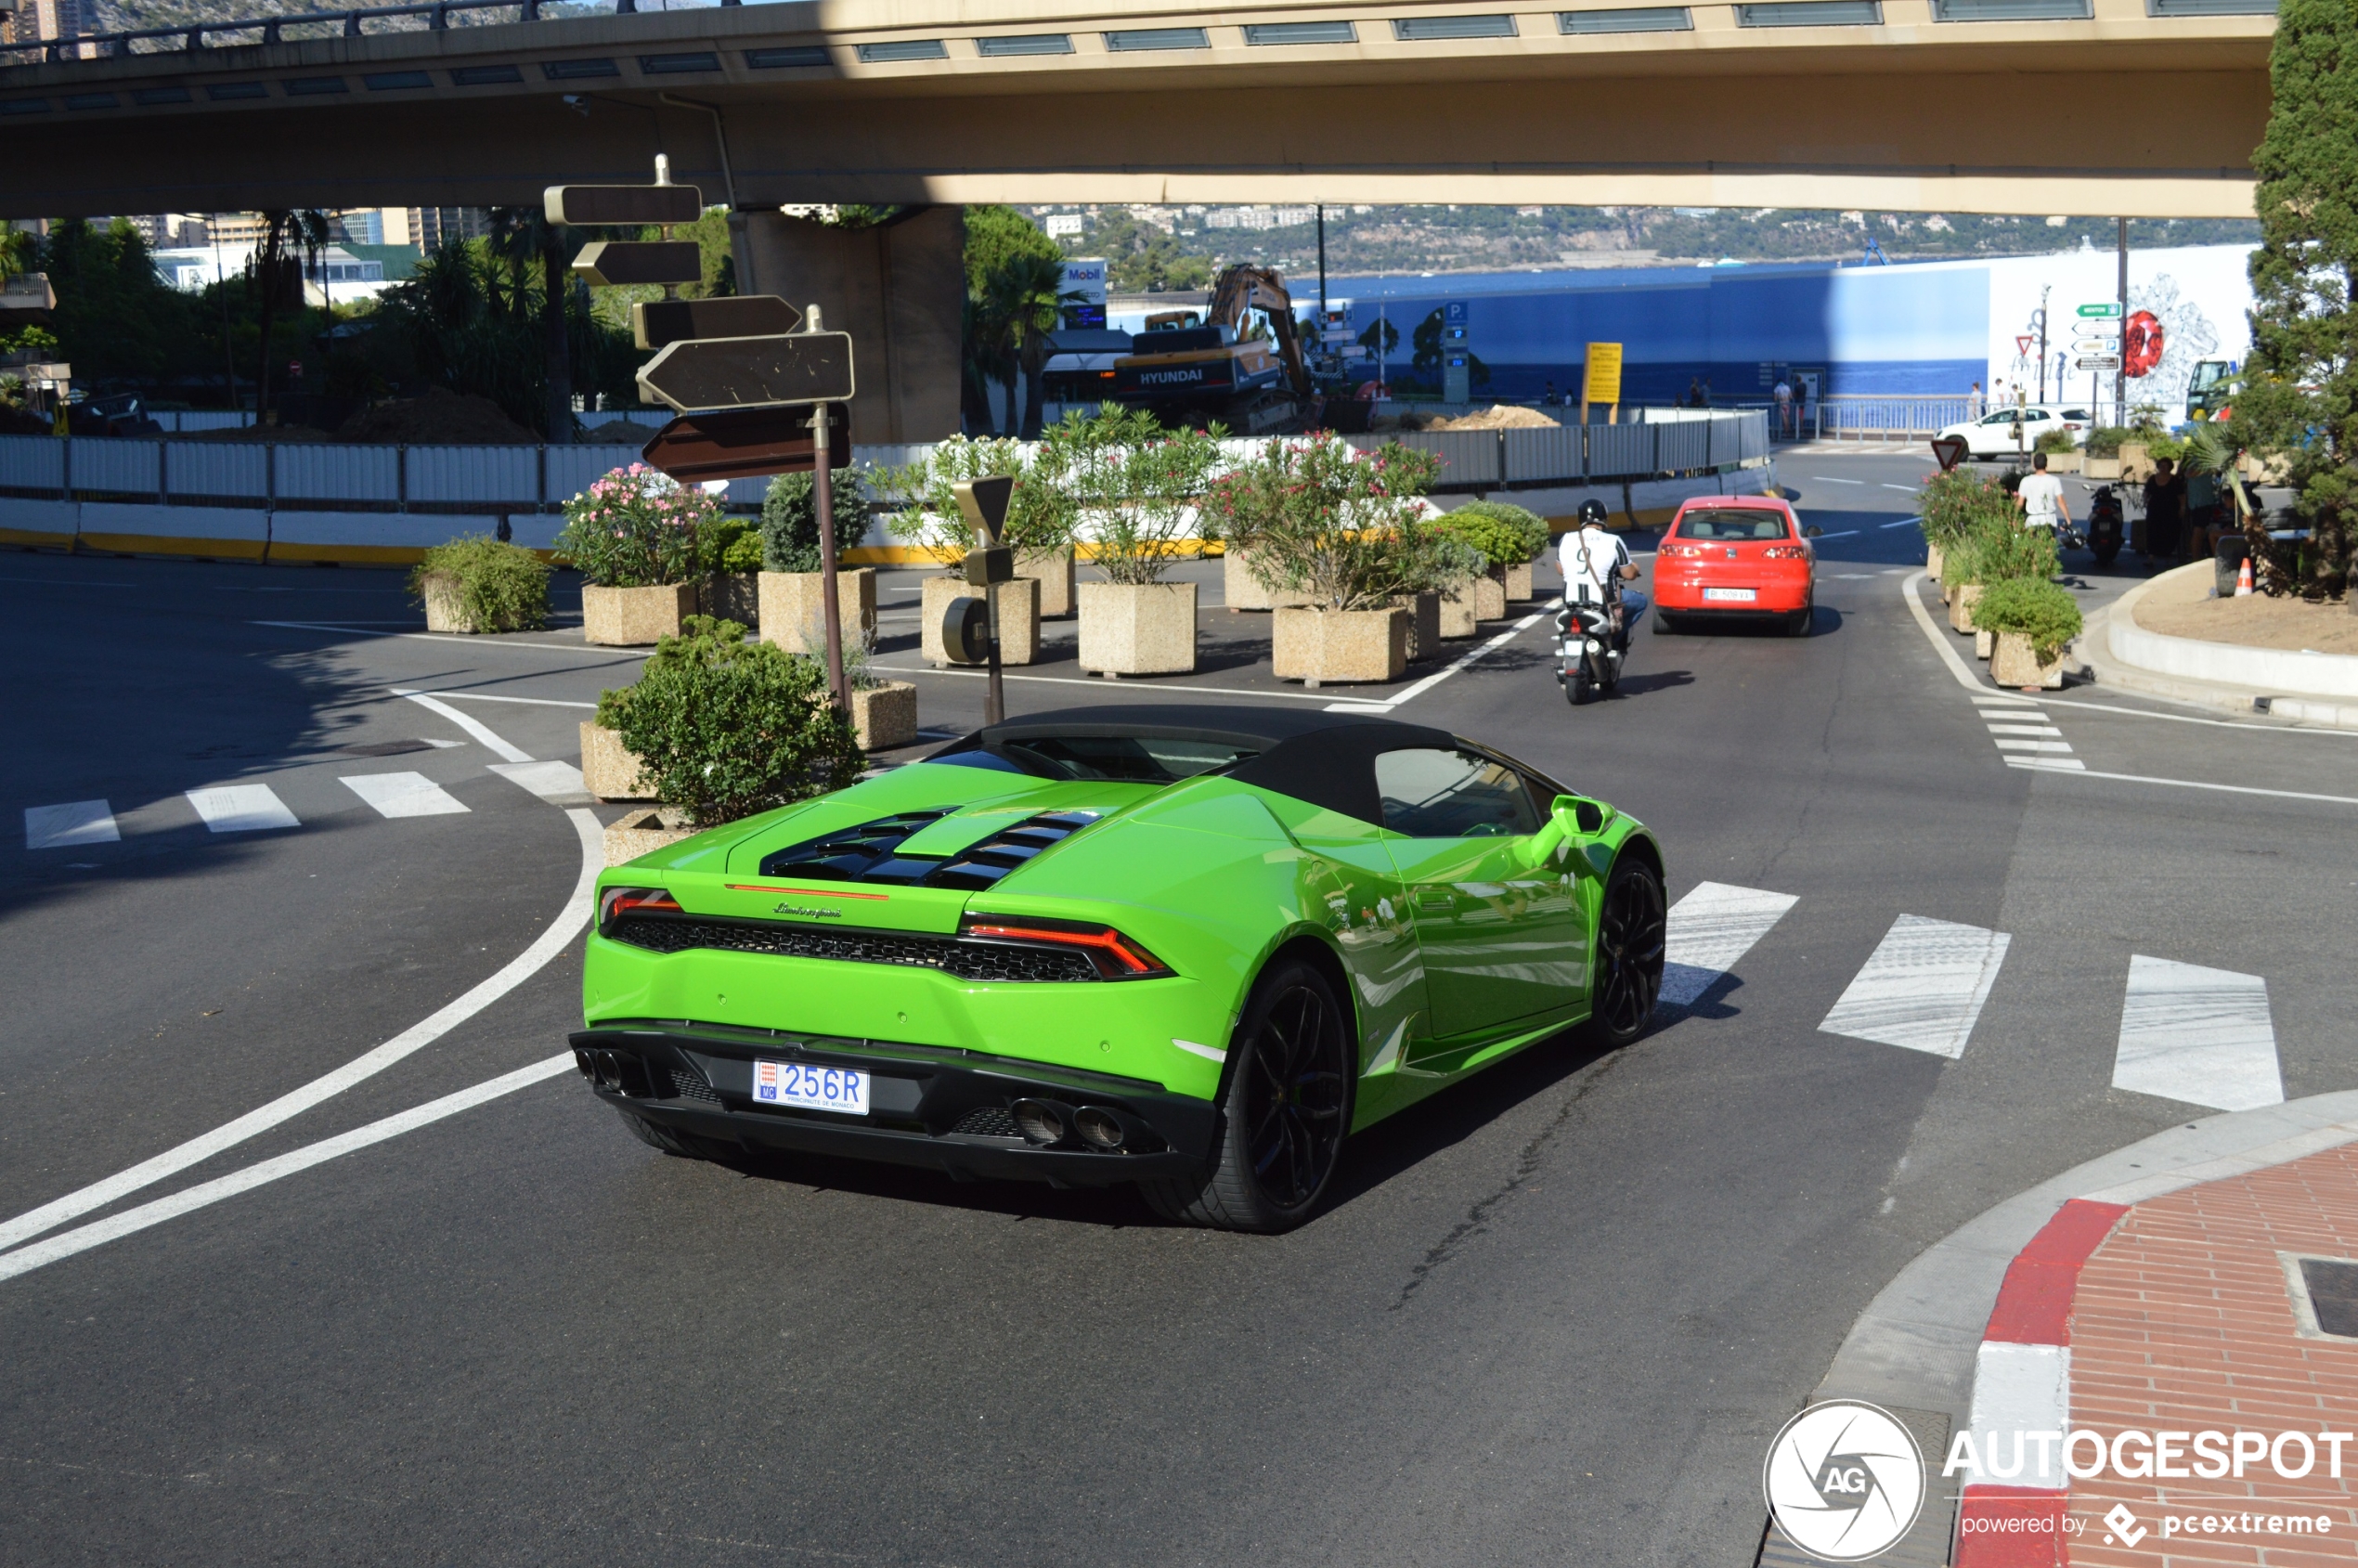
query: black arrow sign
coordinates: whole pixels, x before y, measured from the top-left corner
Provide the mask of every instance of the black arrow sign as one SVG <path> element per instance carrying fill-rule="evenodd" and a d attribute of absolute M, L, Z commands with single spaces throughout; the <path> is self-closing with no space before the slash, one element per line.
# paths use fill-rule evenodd
<path fill-rule="evenodd" d="M 653 186 L 565 186 L 547 188 L 543 194 L 546 221 L 555 225 L 590 226 L 604 225 L 628 226 L 689 224 L 698 220 L 703 206 L 700 189 L 694 186 L 660 185 Z"/>
<path fill-rule="evenodd" d="M 681 410 L 752 408 L 825 401 L 848 401 L 854 396 L 852 342 L 847 333 L 818 332 L 754 337 L 687 340 L 672 343 L 638 371 L 639 383 L 650 397 Z"/>
<path fill-rule="evenodd" d="M 584 247 L 572 267 L 592 283 L 602 286 L 693 283 L 703 278 L 700 247 L 693 241 L 597 241 Z"/>
<path fill-rule="evenodd" d="M 801 323 L 800 312 L 777 295 L 751 295 L 693 300 L 671 300 L 634 303 L 631 310 L 636 347 L 655 350 L 683 340 L 752 337 L 790 333 Z"/>
<path fill-rule="evenodd" d="M 815 466 L 810 408 L 804 407 L 683 415 L 673 420 L 642 447 L 642 455 L 649 464 L 682 483 L 764 476 L 783 473 L 810 472 Z M 830 469 L 849 466 L 851 449 L 848 408 L 829 403 Z"/>

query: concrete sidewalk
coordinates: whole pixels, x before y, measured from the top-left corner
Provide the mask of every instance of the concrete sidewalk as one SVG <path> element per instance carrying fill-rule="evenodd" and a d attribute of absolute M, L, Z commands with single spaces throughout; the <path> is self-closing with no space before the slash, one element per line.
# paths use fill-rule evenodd
<path fill-rule="evenodd" d="M 2137 625 L 2134 607 L 2149 596 L 2204 596 L 2209 591 L 2214 568 L 2200 561 L 2151 577 L 2089 616 L 2087 627 L 2071 652 L 2097 685 L 2237 714 L 2262 713 L 2305 725 L 2358 730 L 2358 699 L 2325 688 L 2358 664 L 2346 655 L 2294 654 L 2165 635 Z"/>

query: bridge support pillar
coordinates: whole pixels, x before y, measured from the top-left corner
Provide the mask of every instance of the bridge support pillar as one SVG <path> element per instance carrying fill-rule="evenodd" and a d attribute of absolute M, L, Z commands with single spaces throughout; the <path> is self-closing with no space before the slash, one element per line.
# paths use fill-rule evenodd
<path fill-rule="evenodd" d="M 799 308 L 820 305 L 825 329 L 849 332 L 854 340 L 857 395 L 850 407 L 852 440 L 861 444 L 928 443 L 959 433 L 963 305 L 965 291 L 963 209 L 955 205 L 912 208 L 887 223 L 865 228 L 840 227 L 770 211 L 743 214 L 741 268 L 751 276 L 745 291 L 779 294 Z"/>

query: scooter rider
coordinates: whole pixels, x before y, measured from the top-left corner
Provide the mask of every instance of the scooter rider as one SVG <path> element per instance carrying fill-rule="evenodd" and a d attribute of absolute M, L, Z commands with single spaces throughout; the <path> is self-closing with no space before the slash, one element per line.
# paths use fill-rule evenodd
<path fill-rule="evenodd" d="M 1592 498 L 1580 504 L 1577 527 L 1563 534 L 1559 555 L 1565 581 L 1564 603 L 1601 605 L 1610 616 L 1615 645 L 1626 649 L 1629 638 L 1622 582 L 1635 580 L 1639 575 L 1622 538 L 1605 529 L 1607 512 L 1602 502 Z"/>

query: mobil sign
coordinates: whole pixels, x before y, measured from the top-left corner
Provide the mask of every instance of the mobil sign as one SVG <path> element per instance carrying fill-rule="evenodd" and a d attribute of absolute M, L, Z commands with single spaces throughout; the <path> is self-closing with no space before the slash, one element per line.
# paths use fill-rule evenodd
<path fill-rule="evenodd" d="M 1063 308 L 1064 327 L 1074 330 L 1102 330 L 1106 325 L 1108 261 L 1104 258 L 1077 258 L 1065 261 L 1061 293 L 1067 296 Z"/>

